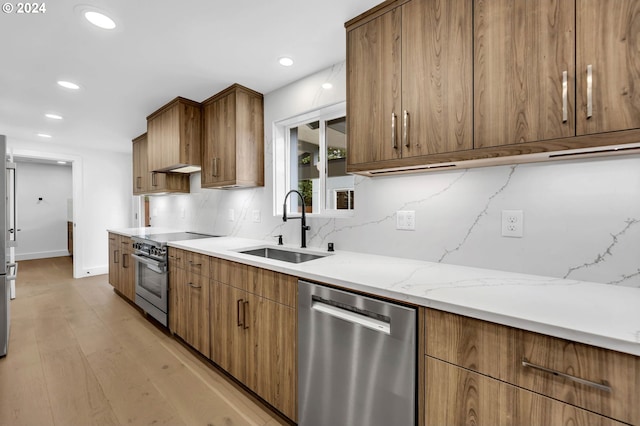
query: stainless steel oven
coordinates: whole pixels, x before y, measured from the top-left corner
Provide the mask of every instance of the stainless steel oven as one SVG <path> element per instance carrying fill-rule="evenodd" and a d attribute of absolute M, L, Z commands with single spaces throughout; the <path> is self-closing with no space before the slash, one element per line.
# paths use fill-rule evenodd
<path fill-rule="evenodd" d="M 165 326 L 168 326 L 169 310 L 169 283 L 167 245 L 169 242 L 214 237 L 216 236 L 190 232 L 175 232 L 173 233 L 140 235 L 132 237 L 134 252 L 132 256 L 135 262 L 135 303 L 149 315 Z"/>
<path fill-rule="evenodd" d="M 168 274 L 166 261 L 157 260 L 139 253 L 135 253 L 131 255 L 135 262 L 135 303 L 139 306 L 146 312 L 165 326 L 168 326 Z"/>

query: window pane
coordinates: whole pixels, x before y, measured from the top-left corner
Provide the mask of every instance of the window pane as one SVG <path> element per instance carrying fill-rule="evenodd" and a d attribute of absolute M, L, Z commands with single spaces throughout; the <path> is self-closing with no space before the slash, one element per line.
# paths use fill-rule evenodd
<path fill-rule="evenodd" d="M 342 117 L 335 119 L 326 121 L 325 133 L 326 135 L 326 169 L 327 173 L 326 196 L 326 209 L 350 210 L 354 208 L 353 202 L 354 194 L 354 176 L 346 173 L 346 158 L 347 154 L 346 137 L 346 117 Z"/>
<path fill-rule="evenodd" d="M 320 136 L 319 125 L 319 121 L 308 123 L 290 129 L 291 163 L 291 168 L 290 172 L 291 180 L 290 185 L 291 189 L 296 189 L 303 195 L 307 214 L 308 213 L 316 212 L 319 207 L 317 202 L 319 186 L 319 173 L 318 169 Z M 290 212 L 297 213 L 302 212 L 302 205 L 299 201 L 299 197 L 292 196 L 287 200 Z"/>

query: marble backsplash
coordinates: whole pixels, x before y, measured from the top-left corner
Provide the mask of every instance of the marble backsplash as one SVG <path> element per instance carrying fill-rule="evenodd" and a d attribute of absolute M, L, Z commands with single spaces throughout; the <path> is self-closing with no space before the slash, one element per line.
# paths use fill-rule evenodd
<path fill-rule="evenodd" d="M 625 156 L 440 171 L 421 174 L 370 178 L 356 176 L 354 215 L 348 218 L 309 218 L 308 246 L 323 248 L 331 241 L 337 249 L 573 279 L 640 288 L 640 155 Z M 274 241 L 276 235 L 283 234 L 286 244 L 300 244 L 300 223 L 296 221 L 284 222 L 273 214 L 272 122 L 344 99 L 344 64 L 339 64 L 265 96 L 265 186 L 261 188 L 230 190 L 201 189 L 199 173 L 191 176 L 191 194 L 151 197 L 152 225 Z M 501 237 L 502 210 L 523 210 L 524 234 L 522 238 Z M 398 210 L 416 211 L 416 231 L 395 230 L 396 214 Z M 333 82 L 335 92 L 325 93 L 319 86 L 326 80 Z M 254 222 L 255 211 L 259 211 L 260 221 Z"/>

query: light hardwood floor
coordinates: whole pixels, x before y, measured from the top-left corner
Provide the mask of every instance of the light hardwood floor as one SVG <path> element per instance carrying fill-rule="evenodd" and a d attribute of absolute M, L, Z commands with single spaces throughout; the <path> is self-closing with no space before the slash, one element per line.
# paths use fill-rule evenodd
<path fill-rule="evenodd" d="M 147 424 L 232 426 L 239 425 L 277 425 L 285 423 L 211 366 L 199 359 L 180 343 L 148 320 L 114 292 L 105 275 L 73 280 L 71 259 L 67 257 L 20 262 L 17 286 L 17 298 L 11 302 L 11 333 L 7 357 L 0 359 L 0 425 L 143 425 Z"/>

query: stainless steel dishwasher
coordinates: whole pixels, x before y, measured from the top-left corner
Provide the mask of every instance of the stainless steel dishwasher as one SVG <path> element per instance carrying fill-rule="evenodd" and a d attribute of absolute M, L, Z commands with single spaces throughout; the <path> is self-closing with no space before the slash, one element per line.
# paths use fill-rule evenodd
<path fill-rule="evenodd" d="M 416 415 L 416 310 L 411 308 L 299 280 L 298 287 L 298 334 L 299 340 L 298 369 L 298 418 L 300 426 L 364 426 L 415 425 Z"/>

